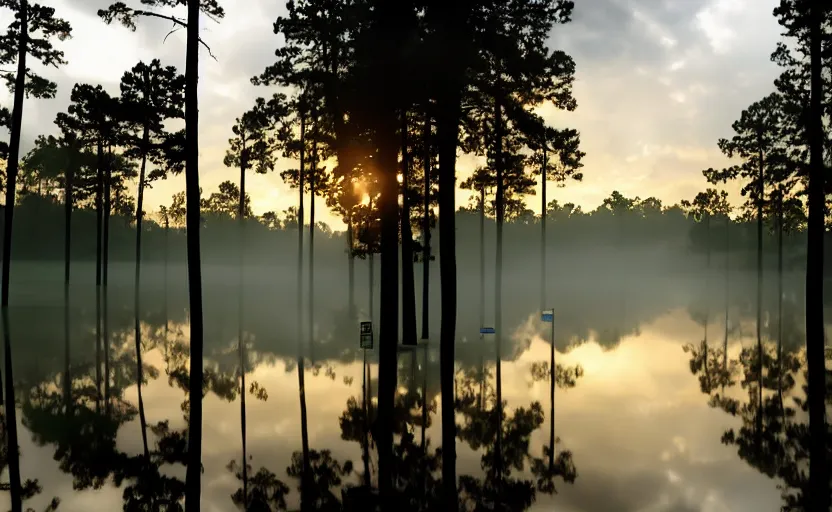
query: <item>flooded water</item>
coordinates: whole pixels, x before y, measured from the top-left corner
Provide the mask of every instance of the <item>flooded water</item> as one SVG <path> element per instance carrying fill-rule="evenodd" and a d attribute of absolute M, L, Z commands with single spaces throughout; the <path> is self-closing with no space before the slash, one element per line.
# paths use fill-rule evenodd
<path fill-rule="evenodd" d="M 776 511 L 782 506 L 779 469 L 793 463 L 796 446 L 776 418 L 798 425 L 807 416 L 790 399 L 802 396 L 802 275 L 787 275 L 781 335 L 773 276 L 766 274 L 763 333 L 767 353 L 775 353 L 778 338 L 793 361 L 794 386 L 765 384 L 764 395 L 769 402 L 783 388 L 793 413 L 767 415 L 757 455 L 749 455 L 744 439 L 754 439 L 754 392 L 739 383 L 755 367 L 748 353 L 756 348 L 755 275 L 733 274 L 729 286 L 727 329 L 725 275 L 664 271 L 655 274 L 555 272 L 548 294 L 555 312 L 556 363 L 560 368 L 552 418 L 549 381 L 550 325 L 540 321 L 538 280 L 507 270 L 503 295 L 503 334 L 479 336 L 479 275 L 461 275 L 457 350 L 457 473 L 466 505 L 501 502 L 509 510 L 610 511 Z M 62 270 L 60 265 L 23 264 L 12 291 L 11 328 L 22 479 L 36 479 L 41 489 L 24 503 L 38 512 L 59 497 L 61 510 L 144 510 L 142 503 L 164 504 L 182 498 L 187 400 L 188 341 L 186 268 L 145 265 L 141 292 L 141 340 L 145 382 L 141 389 L 151 467 L 146 469 L 139 411 L 131 265 L 113 264 L 102 310 L 101 344 L 96 350 L 96 304 L 92 265 L 74 264 L 69 317 L 69 344 L 65 345 Z M 273 510 L 299 509 L 302 432 L 297 353 L 303 351 L 308 440 L 316 473 L 316 510 L 333 510 L 343 488 L 363 483 L 364 352 L 359 349 L 358 321 L 370 319 L 367 263 L 357 262 L 355 294 L 357 319 L 348 315 L 348 290 L 342 269 L 316 269 L 312 344 L 308 339 L 309 309 L 297 307 L 295 269 L 246 268 L 242 312 L 246 392 L 245 410 L 248 496 L 265 496 Z M 238 510 L 232 495 L 242 496 L 242 447 L 237 269 L 205 267 L 205 385 L 203 438 L 203 511 Z M 400 450 L 399 477 L 423 498 L 431 485 L 420 462 L 438 479 L 436 448 L 441 444 L 438 331 L 440 314 L 439 279 L 432 280 L 430 339 L 400 350 L 396 425 Z M 502 433 L 503 494 L 495 493 L 495 343 L 502 344 L 501 393 L 506 405 Z M 376 396 L 378 370 L 375 351 L 367 351 L 369 396 Z M 699 352 L 707 339 L 708 371 L 698 370 L 686 345 Z M 552 420 L 557 438 L 555 465 L 549 470 L 547 450 Z M 376 480 L 377 455 L 368 436 L 370 483 Z M 493 288 L 486 284 L 486 324 L 493 322 Z M 715 397 L 738 404 L 737 415 L 714 403 Z M 405 458 L 419 451 L 424 435 L 429 457 Z M 776 360 L 768 358 L 765 375 L 775 375 Z"/>

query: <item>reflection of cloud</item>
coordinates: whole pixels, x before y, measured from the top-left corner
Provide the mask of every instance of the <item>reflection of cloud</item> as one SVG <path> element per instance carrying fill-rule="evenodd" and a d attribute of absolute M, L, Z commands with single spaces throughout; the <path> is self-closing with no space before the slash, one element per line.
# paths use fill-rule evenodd
<path fill-rule="evenodd" d="M 636 512 L 758 510 L 765 512 L 776 509 L 780 499 L 772 481 L 756 473 L 735 457 L 735 449 L 721 445 L 719 438 L 725 428 L 734 424 L 724 413 L 709 408 L 695 378 L 690 374 L 682 343 L 699 341 L 702 329 L 682 311 L 673 311 L 641 327 L 641 335 L 625 336 L 614 350 L 602 350 L 595 339 L 556 356 L 558 364 L 581 364 L 585 371 L 576 388 L 556 394 L 556 433 L 563 439 L 562 448 L 572 450 L 579 475 L 574 485 L 558 484 L 559 494 L 551 498 L 540 494 L 533 510 L 542 512 L 553 509 L 575 512 L 631 511 Z M 247 377 L 247 382 L 257 381 L 270 392 L 267 403 L 248 398 L 248 445 L 254 471 L 264 465 L 291 486 L 296 501 L 296 483 L 284 474 L 292 453 L 301 447 L 296 372 L 287 372 L 285 362 L 278 360 L 257 366 Z M 230 496 L 238 484 L 224 468 L 231 459 L 240 459 L 239 403 L 226 403 L 209 394 L 204 403 L 204 511 L 229 510 Z M 336 459 L 360 462 L 359 445 L 340 440 L 338 418 L 349 396 L 360 394 L 361 379 L 360 364 L 336 365 L 336 379 L 307 374 L 306 385 L 311 449 L 332 449 Z M 52 458 L 52 449 L 31 447 L 31 436 L 21 429 L 24 475 L 39 477 L 47 491 L 61 496 L 68 510 L 83 510 L 93 504 L 104 510 L 117 510 L 122 496 L 118 489 L 73 494 L 68 477 L 59 473 Z M 504 396 L 511 408 L 539 400 L 548 412 L 548 384 L 538 383 L 528 386 L 529 362 L 549 359 L 549 346 L 535 332 L 536 313 L 522 315 L 518 335 L 532 341 L 515 362 L 503 362 Z M 164 373 L 143 390 L 149 423 L 170 419 L 175 429 L 184 426 L 180 405 L 184 392 L 168 387 Z M 134 455 L 141 450 L 138 420 L 121 428 L 118 448 Z M 481 475 L 480 455 L 459 444 L 458 474 Z M 532 454 L 539 457 L 541 446 L 548 441 L 548 431 L 545 427 L 532 434 Z M 439 444 L 441 429 L 438 412 L 429 433 L 433 446 Z M 159 353 L 150 352 L 145 360 L 160 365 Z M 129 388 L 125 398 L 135 403 L 135 388 Z M 344 375 L 355 379 L 349 388 L 342 383 Z M 572 313 L 558 311 L 558 319 L 568 320 Z M 595 302 L 602 315 L 610 312 Z M 480 350 L 493 350 L 490 343 Z"/>

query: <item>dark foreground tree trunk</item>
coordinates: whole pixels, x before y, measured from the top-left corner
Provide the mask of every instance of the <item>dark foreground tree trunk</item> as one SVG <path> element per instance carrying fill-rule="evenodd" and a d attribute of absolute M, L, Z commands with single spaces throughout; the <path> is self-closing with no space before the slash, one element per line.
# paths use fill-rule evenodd
<path fill-rule="evenodd" d="M 422 255 L 423 261 L 422 314 L 422 328 L 421 339 L 428 340 L 430 336 L 429 322 L 430 288 L 430 207 L 431 177 L 431 161 L 433 154 L 431 144 L 431 117 L 426 107 L 425 117 L 424 136 L 424 177 L 422 235 L 423 239 L 423 251 Z"/>
<path fill-rule="evenodd" d="M 401 226 L 402 248 L 401 260 L 402 270 L 402 343 L 406 345 L 415 346 L 417 343 L 415 281 L 413 255 L 413 238 L 410 220 L 409 188 L 410 184 L 409 177 L 410 171 L 408 145 L 408 125 L 406 108 L 401 111 L 402 165 L 402 191 Z"/>
<path fill-rule="evenodd" d="M 27 43 L 28 37 L 28 0 L 20 0 L 19 7 L 20 36 L 18 43 L 18 65 L 15 86 L 13 110 L 6 183 L 2 280 L 2 317 L 4 334 L 5 404 L 7 447 L 7 455 L 12 512 L 22 512 L 22 500 L 16 415 L 16 406 L 13 375 L 12 350 L 9 308 L 9 296 L 13 218 L 18 167 L 26 70 Z"/>
<path fill-rule="evenodd" d="M 187 252 L 190 316 L 190 379 L 189 384 L 190 404 L 185 506 L 187 512 L 200 512 L 201 470 L 203 358 L 203 320 L 200 248 L 200 191 L 199 187 L 198 98 L 199 27 L 200 5 L 199 0 L 187 0 L 186 89 L 186 196 Z"/>
<path fill-rule="evenodd" d="M 456 469 L 456 428 L 454 407 L 455 343 L 457 312 L 457 276 L 455 234 L 455 222 L 456 154 L 458 142 L 458 131 L 461 115 L 461 92 L 465 73 L 460 67 L 464 61 L 456 54 L 452 62 L 448 62 L 448 78 L 438 92 L 437 111 L 437 138 L 439 161 L 439 209 L 441 218 L 439 229 L 441 312 L 440 331 L 440 380 L 441 402 L 442 448 L 443 509 L 449 511 L 458 509 Z M 467 2 L 451 2 L 436 7 L 440 31 L 440 39 L 446 43 L 462 39 L 457 31 L 462 30 L 467 18 Z"/>
<path fill-rule="evenodd" d="M 811 99 L 807 131 L 809 136 L 810 160 L 809 196 L 808 200 L 809 210 L 806 285 L 806 324 L 808 375 L 808 390 L 810 438 L 809 493 L 811 497 L 810 511 L 827 512 L 830 506 L 829 479 L 826 446 L 827 431 L 825 414 L 826 402 L 825 339 L 823 312 L 824 282 L 824 212 L 825 204 L 824 190 L 825 182 L 823 157 L 822 82 L 821 38 L 822 8 L 820 2 L 810 4 L 810 33 L 809 38 L 811 66 Z"/>

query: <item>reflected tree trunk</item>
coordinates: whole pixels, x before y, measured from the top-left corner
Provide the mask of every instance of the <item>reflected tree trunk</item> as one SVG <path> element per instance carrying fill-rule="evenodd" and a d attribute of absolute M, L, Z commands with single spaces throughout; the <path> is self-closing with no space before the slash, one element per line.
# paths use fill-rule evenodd
<path fill-rule="evenodd" d="M 371 483 L 370 478 L 369 453 L 369 435 L 368 380 L 367 354 L 366 349 L 362 349 L 363 355 L 362 378 L 362 400 L 363 422 L 362 445 L 362 460 L 364 469 L 363 478 L 363 483 L 368 489 Z"/>

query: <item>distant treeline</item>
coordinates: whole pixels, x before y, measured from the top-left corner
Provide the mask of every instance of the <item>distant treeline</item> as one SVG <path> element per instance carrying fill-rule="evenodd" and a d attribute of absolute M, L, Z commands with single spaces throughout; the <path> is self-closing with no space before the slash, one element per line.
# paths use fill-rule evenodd
<path fill-rule="evenodd" d="M 571 204 L 560 205 L 554 200 L 547 208 L 547 251 L 552 259 L 563 253 L 592 250 L 600 259 L 616 260 L 616 250 L 659 251 L 663 257 L 678 255 L 706 259 L 709 251 L 714 268 L 723 267 L 726 248 L 731 252 L 731 267 L 738 269 L 753 268 L 756 263 L 757 221 L 747 216 L 729 220 L 723 215 L 709 219 L 692 215 L 682 206 L 663 207 L 660 202 L 633 200 L 625 207 L 611 207 L 608 200 L 594 211 L 585 212 Z M 13 258 L 22 261 L 58 261 L 63 259 L 64 229 L 64 207 L 56 197 L 33 193 L 24 195 L 15 209 Z M 245 224 L 245 259 L 247 264 L 295 264 L 297 256 L 297 221 L 291 208 L 282 218 L 271 212 L 248 218 Z M 213 264 L 236 263 L 240 240 L 239 223 L 230 212 L 207 207 L 203 212 L 202 261 Z M 166 229 L 157 214 L 144 223 L 142 259 L 148 261 L 182 263 L 186 256 L 184 228 L 173 225 Z M 528 211 L 506 222 L 504 229 L 504 257 L 508 260 L 532 259 L 541 245 L 541 218 Z M 94 208 L 86 206 L 73 210 L 71 258 L 75 261 L 94 261 L 96 252 L 96 216 Z M 132 261 L 135 253 L 135 219 L 131 212 L 114 212 L 110 218 L 109 257 L 111 261 Z M 460 261 L 478 263 L 480 211 L 475 207 L 463 207 L 457 213 L 457 244 Z M 316 224 L 315 247 L 316 263 L 321 265 L 342 264 L 347 257 L 348 247 L 346 232 L 331 230 L 325 223 Z M 793 270 L 802 269 L 805 263 L 805 230 L 800 227 L 783 233 L 784 267 Z M 764 265 L 770 268 L 776 267 L 777 237 L 774 223 L 764 225 Z M 487 263 L 492 261 L 496 227 L 495 219 L 486 212 L 484 227 Z M 422 238 L 421 233 L 414 232 L 417 249 Z M 434 258 L 439 252 L 434 242 L 430 251 Z M 365 255 L 367 251 L 355 247 L 355 254 Z M 683 268 L 689 262 L 679 262 Z"/>

